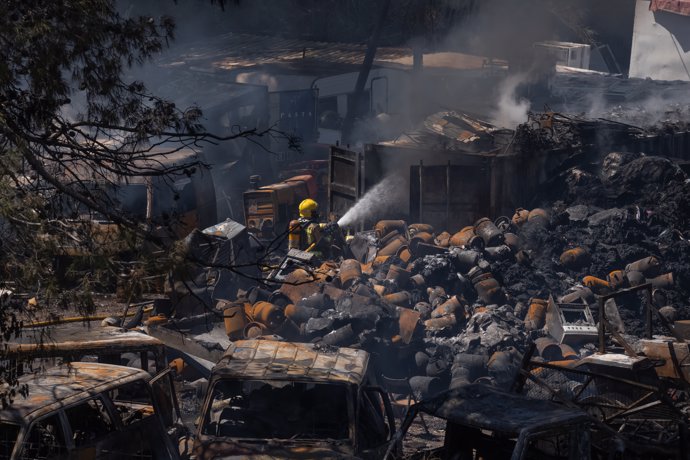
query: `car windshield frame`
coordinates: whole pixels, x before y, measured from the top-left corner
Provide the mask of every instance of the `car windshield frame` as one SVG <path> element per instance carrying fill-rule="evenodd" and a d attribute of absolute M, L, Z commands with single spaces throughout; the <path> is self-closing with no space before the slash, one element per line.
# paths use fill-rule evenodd
<path fill-rule="evenodd" d="M 282 442 L 324 441 L 335 442 L 350 442 L 353 437 L 351 423 L 353 413 L 351 385 L 343 383 L 321 382 L 283 379 L 275 380 L 223 378 L 214 382 L 206 404 L 199 433 L 205 437 L 252 441 L 275 440 Z M 336 405 L 339 397 L 341 402 L 339 406 Z M 311 425 L 311 430 L 303 430 Z"/>
<path fill-rule="evenodd" d="M 0 420 L 0 426 L 10 427 L 15 431 L 14 440 L 12 445 L 8 450 L 0 449 L 0 458 L 12 458 L 13 451 L 15 450 L 19 440 L 22 430 L 23 426 L 21 424 L 7 420 Z M 0 442 L 7 442 L 4 440 L 0 439 Z M 5 452 L 8 456 L 4 457 Z"/>

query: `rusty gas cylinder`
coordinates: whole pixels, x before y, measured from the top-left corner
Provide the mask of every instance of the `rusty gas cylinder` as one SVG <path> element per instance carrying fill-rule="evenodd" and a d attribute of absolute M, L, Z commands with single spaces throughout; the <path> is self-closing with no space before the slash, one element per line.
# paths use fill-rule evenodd
<path fill-rule="evenodd" d="M 289 341 L 297 341 L 301 335 L 301 331 L 299 326 L 289 318 L 286 318 L 283 322 L 279 327 L 275 329 L 275 333 Z"/>
<path fill-rule="evenodd" d="M 311 318 L 319 316 L 321 311 L 319 309 L 306 307 L 302 305 L 298 304 L 290 304 L 285 308 L 284 312 L 287 317 L 296 324 L 301 324 L 307 322 Z"/>
<path fill-rule="evenodd" d="M 398 234 L 393 238 L 388 240 L 387 244 L 381 247 L 377 253 L 377 256 L 394 256 L 400 251 L 402 247 L 407 245 L 407 241 L 402 235 Z"/>
<path fill-rule="evenodd" d="M 244 328 L 247 323 L 247 319 L 245 315 L 245 305 L 242 303 L 235 303 L 237 304 L 232 304 L 223 309 L 223 316 L 226 333 L 231 340 L 242 338 Z"/>
<path fill-rule="evenodd" d="M 479 276 L 477 281 L 473 283 L 473 284 L 479 298 L 485 305 L 500 304 L 505 301 L 505 295 L 500 285 L 490 273 L 491 277 L 482 278 L 484 277 Z"/>
<path fill-rule="evenodd" d="M 410 293 L 406 291 L 401 291 L 395 293 L 384 295 L 383 298 L 386 301 L 394 305 L 403 306 L 409 306 L 410 301 L 411 297 Z"/>
<path fill-rule="evenodd" d="M 646 282 L 646 278 L 644 276 L 642 272 L 636 271 L 628 271 L 626 274 L 626 278 L 628 279 L 628 283 L 633 287 L 638 286 L 645 283 Z"/>
<path fill-rule="evenodd" d="M 428 287 L 427 292 L 429 303 L 435 308 L 442 303 L 447 299 L 446 293 L 442 286 L 436 286 L 434 287 Z"/>
<path fill-rule="evenodd" d="M 343 289 L 347 289 L 353 285 L 357 280 L 359 280 L 362 274 L 361 266 L 360 262 L 354 259 L 346 259 L 341 263 L 339 276 L 341 285 Z"/>
<path fill-rule="evenodd" d="M 374 289 L 370 285 L 363 283 L 359 283 L 355 289 L 353 289 L 349 290 L 355 294 L 365 297 L 371 298 L 377 295 Z"/>
<path fill-rule="evenodd" d="M 529 303 L 530 305 L 525 320 L 525 328 L 528 330 L 538 330 L 544 328 L 547 306 L 547 301 L 543 299 L 531 298 Z"/>
<path fill-rule="evenodd" d="M 451 238 L 451 235 L 446 231 L 445 231 L 438 235 L 437 235 L 435 239 L 436 245 L 444 248 L 449 247 Z"/>
<path fill-rule="evenodd" d="M 512 230 L 516 228 L 515 227 L 512 223 L 511 218 L 510 218 L 506 216 L 500 216 L 494 220 L 494 223 L 496 227 L 504 233 Z"/>
<path fill-rule="evenodd" d="M 485 253 L 491 261 L 499 261 L 508 259 L 512 257 L 512 251 L 508 245 L 502 244 L 503 245 L 494 246 L 485 248 Z"/>
<path fill-rule="evenodd" d="M 580 247 L 576 247 L 571 249 L 565 250 L 560 256 L 559 260 L 561 265 L 565 267 L 570 269 L 577 270 L 585 267 L 589 265 L 591 261 L 591 256 L 584 248 Z"/>
<path fill-rule="evenodd" d="M 563 358 L 563 360 L 575 360 L 579 359 L 579 356 L 577 352 L 570 346 L 566 344 L 563 343 L 559 345 L 559 346 L 561 350 L 561 354 Z"/>
<path fill-rule="evenodd" d="M 528 218 L 528 222 L 533 222 L 539 225 L 545 226 L 549 224 L 550 218 L 548 211 L 541 208 L 535 208 L 529 212 Z"/>
<path fill-rule="evenodd" d="M 459 247 L 462 246 L 466 246 L 471 238 L 476 236 L 475 231 L 473 226 L 466 226 L 457 232 L 452 236 L 450 241 L 450 245 Z"/>
<path fill-rule="evenodd" d="M 642 273 L 647 278 L 656 276 L 659 274 L 661 266 L 659 259 L 654 256 L 649 256 L 631 263 L 626 266 L 625 269 L 626 272 L 632 272 L 634 271 Z"/>
<path fill-rule="evenodd" d="M 273 330 L 279 327 L 285 319 L 283 311 L 277 306 L 268 302 L 261 301 L 253 304 L 251 318 L 256 322 L 258 322 Z"/>
<path fill-rule="evenodd" d="M 671 288 L 674 284 L 674 279 L 673 274 L 674 273 L 670 272 L 650 279 L 647 279 L 647 282 L 650 282 L 655 289 L 667 289 Z"/>
<path fill-rule="evenodd" d="M 425 233 L 432 234 L 434 233 L 434 229 L 432 225 L 421 223 L 415 223 L 408 226 L 408 230 L 411 237 L 415 236 L 421 233 Z"/>
<path fill-rule="evenodd" d="M 256 322 L 250 322 L 245 325 L 243 332 L 243 337 L 246 339 L 253 339 L 262 336 L 266 330 L 266 326 L 260 323 Z"/>
<path fill-rule="evenodd" d="M 386 285 L 382 284 L 374 284 L 373 287 L 374 291 L 380 296 L 378 297 L 383 297 L 386 293 L 387 288 Z"/>
<path fill-rule="evenodd" d="M 552 337 L 548 336 L 546 337 L 541 337 L 534 340 L 535 345 L 539 353 L 539 356 L 548 362 L 549 361 L 555 361 L 562 360 L 563 356 L 559 345 Z"/>
<path fill-rule="evenodd" d="M 478 251 L 458 248 L 451 249 L 451 256 L 453 257 L 454 265 L 460 272 L 465 273 L 469 272 L 472 268 L 476 266 L 481 256 L 481 255 Z"/>
<path fill-rule="evenodd" d="M 399 288 L 403 288 L 407 285 L 409 280 L 411 276 L 410 272 L 394 264 L 391 264 L 388 271 L 386 276 L 386 280 L 389 280 L 395 283 Z"/>
<path fill-rule="evenodd" d="M 322 339 L 322 343 L 329 345 L 340 346 L 347 346 L 353 343 L 355 339 L 355 334 L 351 324 L 348 324 L 340 328 L 332 331 L 325 335 Z"/>
<path fill-rule="evenodd" d="M 404 245 L 396 252 L 396 255 L 402 262 L 407 263 L 412 259 L 413 255 L 408 246 Z"/>
<path fill-rule="evenodd" d="M 436 318 L 447 315 L 459 313 L 462 309 L 462 305 L 459 298 L 454 295 L 436 307 L 431 313 L 431 318 Z"/>
<path fill-rule="evenodd" d="M 497 246 L 503 243 L 503 232 L 488 218 L 485 217 L 480 219 L 475 223 L 474 228 L 475 234 L 483 239 L 486 247 L 490 247 Z"/>
<path fill-rule="evenodd" d="M 580 288 L 568 293 L 563 296 L 559 298 L 559 302 L 564 304 L 575 303 L 589 303 L 594 300 L 594 295 L 590 288 L 584 287 Z"/>
<path fill-rule="evenodd" d="M 611 289 L 610 284 L 605 280 L 589 275 L 583 278 L 583 285 L 589 288 L 596 294 L 601 295 L 609 293 Z"/>
<path fill-rule="evenodd" d="M 422 233 L 418 233 L 413 237 L 410 240 L 409 246 L 412 252 L 417 252 L 417 247 L 420 243 L 429 244 L 435 244 L 434 238 L 432 234 L 424 232 L 420 232 Z"/>
<path fill-rule="evenodd" d="M 615 270 L 610 272 L 607 279 L 612 290 L 618 290 L 626 287 L 628 281 L 625 272 L 622 270 Z"/>
<path fill-rule="evenodd" d="M 378 255 L 380 256 L 376 256 L 372 263 L 372 269 L 376 269 L 387 262 L 390 258 L 392 256 L 386 255 Z"/>
<path fill-rule="evenodd" d="M 391 232 L 396 231 L 404 235 L 406 232 L 406 225 L 405 221 L 401 220 L 382 220 L 377 222 L 374 228 L 376 236 L 380 239 Z"/>
<path fill-rule="evenodd" d="M 424 321 L 424 326 L 426 330 L 431 331 L 438 331 L 448 329 L 452 329 L 456 327 L 457 323 L 457 319 L 455 315 L 447 315 L 442 317 L 430 319 Z"/>
<path fill-rule="evenodd" d="M 421 376 L 414 376 L 409 379 L 409 385 L 413 393 L 421 399 L 427 399 L 441 392 L 444 388 L 443 381 L 437 377 Z"/>
<path fill-rule="evenodd" d="M 389 243 L 395 239 L 401 236 L 401 233 L 396 230 L 394 230 L 385 235 L 381 238 L 378 239 L 377 243 L 379 247 L 384 247 Z"/>
<path fill-rule="evenodd" d="M 423 275 L 421 274 L 417 274 L 410 277 L 410 281 L 413 287 L 417 289 L 421 289 L 425 287 L 426 285 L 426 281 Z"/>
<path fill-rule="evenodd" d="M 517 208 L 511 220 L 513 224 L 519 228 L 520 227 L 526 222 L 527 222 L 529 214 L 529 211 L 522 208 Z"/>

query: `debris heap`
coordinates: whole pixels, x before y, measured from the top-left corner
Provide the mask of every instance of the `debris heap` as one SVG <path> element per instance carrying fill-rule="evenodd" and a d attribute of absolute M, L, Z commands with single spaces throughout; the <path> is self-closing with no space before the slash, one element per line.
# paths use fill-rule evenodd
<path fill-rule="evenodd" d="M 413 395 L 420 397 L 479 379 L 508 387 L 513 382 L 523 354 L 533 342 L 543 361 L 577 360 L 597 351 L 598 297 L 625 288 L 651 283 L 655 292 L 651 301 L 680 332 L 689 313 L 690 246 L 686 230 L 690 221 L 690 184 L 685 173 L 673 162 L 665 158 L 627 153 L 611 153 L 597 163 L 567 169 L 547 183 L 539 198 L 540 207 L 516 210 L 514 215 L 480 219 L 454 232 L 440 231 L 425 224 L 391 220 L 379 221 L 373 230 L 356 234 L 349 244 L 349 257 L 340 262 L 324 261 L 317 269 L 296 259 L 276 290 L 255 287 L 243 293 L 237 301 L 221 302 L 230 339 L 275 334 L 288 340 L 320 342 L 327 345 L 362 347 L 372 353 L 384 384 L 407 382 Z M 645 331 L 646 312 L 643 298 L 633 292 L 607 306 L 607 316 L 622 337 L 635 344 Z M 656 316 L 652 323 L 654 333 L 667 333 Z"/>

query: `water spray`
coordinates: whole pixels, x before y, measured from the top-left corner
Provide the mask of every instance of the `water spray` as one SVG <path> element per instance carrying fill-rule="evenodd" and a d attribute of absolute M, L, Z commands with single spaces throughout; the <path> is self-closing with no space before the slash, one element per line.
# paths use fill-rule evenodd
<path fill-rule="evenodd" d="M 404 198 L 407 187 L 404 178 L 399 175 L 389 175 L 382 180 L 371 189 L 365 193 L 363 197 L 338 220 L 339 227 L 347 227 L 363 220 L 384 216 L 388 214 L 392 211 L 400 211 L 400 205 L 404 202 Z"/>

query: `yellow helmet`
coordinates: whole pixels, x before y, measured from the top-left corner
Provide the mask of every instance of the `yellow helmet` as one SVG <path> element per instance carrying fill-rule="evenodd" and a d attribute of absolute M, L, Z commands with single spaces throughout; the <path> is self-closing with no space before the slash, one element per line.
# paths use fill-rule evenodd
<path fill-rule="evenodd" d="M 305 218 L 313 218 L 318 210 L 318 203 L 312 199 L 308 198 L 300 202 L 299 209 L 299 213 L 300 217 Z"/>

